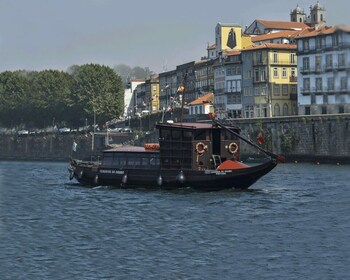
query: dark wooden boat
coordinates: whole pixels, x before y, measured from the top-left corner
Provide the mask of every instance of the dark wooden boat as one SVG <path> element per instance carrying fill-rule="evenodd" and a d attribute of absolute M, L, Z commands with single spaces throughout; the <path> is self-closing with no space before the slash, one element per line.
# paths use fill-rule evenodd
<path fill-rule="evenodd" d="M 76 159 L 71 159 L 69 167 L 70 179 L 74 178 L 84 185 L 95 186 L 104 185 L 127 188 L 165 189 L 169 190 L 188 187 L 203 191 L 217 191 L 227 189 L 247 189 L 258 180 L 272 170 L 277 164 L 279 156 L 264 150 L 249 140 L 242 137 L 239 128 L 234 126 L 226 126 L 214 120 L 212 123 L 161 123 L 156 126 L 159 131 L 159 143 L 153 144 L 147 144 L 143 147 L 125 146 L 117 148 L 108 149 L 103 152 L 102 160 L 97 162 L 83 161 Z M 266 162 L 255 166 L 248 166 L 239 162 L 240 140 L 246 141 L 271 157 Z"/>

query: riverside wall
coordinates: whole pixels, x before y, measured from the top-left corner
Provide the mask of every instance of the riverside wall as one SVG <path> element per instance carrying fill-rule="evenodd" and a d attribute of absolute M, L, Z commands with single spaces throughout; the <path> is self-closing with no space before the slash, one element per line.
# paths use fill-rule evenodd
<path fill-rule="evenodd" d="M 225 123 L 238 125 L 242 130 L 243 135 L 255 141 L 260 131 L 264 134 L 265 142 L 262 147 L 275 153 L 285 155 L 289 162 L 299 161 L 316 162 L 328 162 L 344 164 L 350 164 L 350 114 L 341 114 L 337 115 L 322 115 L 266 118 L 256 119 L 244 119 L 224 120 Z M 106 146 L 106 135 L 95 135 L 94 146 L 92 150 L 92 134 L 87 134 L 53 134 L 49 135 L 22 136 L 10 135 L 0 135 L 0 160 L 19 160 L 66 161 L 71 156 L 82 158 L 97 157 Z M 110 134 L 108 138 L 110 143 L 118 144 L 152 142 L 157 141 L 158 136 L 155 130 L 155 123 L 160 121 L 162 115 L 152 115 L 126 122 L 135 132 L 131 134 Z M 241 157 L 248 157 L 257 158 L 262 155 L 247 144 L 241 143 Z M 76 153 L 72 151 L 73 140 L 78 144 Z M 175 121 L 180 118 L 175 112 L 172 117 Z M 191 121 L 190 116 L 186 116 L 184 120 Z"/>

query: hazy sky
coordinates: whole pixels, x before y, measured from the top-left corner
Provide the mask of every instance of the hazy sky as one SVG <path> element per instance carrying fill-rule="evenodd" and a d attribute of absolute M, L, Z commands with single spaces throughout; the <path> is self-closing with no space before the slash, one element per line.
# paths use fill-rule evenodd
<path fill-rule="evenodd" d="M 65 70 L 73 64 L 97 63 L 112 66 L 123 63 L 132 66 L 150 67 L 155 72 L 175 69 L 176 65 L 196 60 L 206 55 L 207 43 L 213 43 L 215 38 L 215 27 L 218 22 L 239 24 L 243 26 L 251 24 L 255 19 L 278 20 L 289 20 L 291 10 L 298 4 L 309 14 L 309 5 L 314 5 L 317 1 L 295 0 L 252 0 L 248 1 L 224 0 L 217 1 L 199 0 L 177 0 L 171 1 L 159 0 L 0 0 L 0 71 L 21 69 L 30 70 L 56 69 Z M 345 24 L 350 25 L 350 0 L 324 0 L 319 2 L 326 7 L 326 19 L 328 25 Z"/>

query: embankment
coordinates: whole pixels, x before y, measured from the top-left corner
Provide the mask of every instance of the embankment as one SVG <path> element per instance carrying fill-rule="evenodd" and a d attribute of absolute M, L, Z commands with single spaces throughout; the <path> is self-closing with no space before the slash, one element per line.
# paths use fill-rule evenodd
<path fill-rule="evenodd" d="M 262 147 L 275 153 L 285 155 L 288 161 L 300 161 L 319 162 L 350 163 L 350 114 L 340 114 L 338 115 L 303 116 L 256 119 L 244 119 L 226 120 L 225 123 L 233 123 L 241 127 L 243 135 L 248 136 L 252 141 L 256 139 L 260 131 L 264 134 L 265 142 Z M 92 150 L 92 134 L 72 135 L 51 134 L 47 135 L 26 136 L 4 135 L 0 136 L 0 160 L 22 160 L 65 161 L 74 153 L 74 157 L 85 158 L 98 154 L 105 148 L 106 138 L 102 133 L 95 136 L 94 146 Z M 161 118 L 152 115 L 139 120 L 132 120 L 131 127 L 135 130 L 154 131 L 154 124 Z M 123 134 L 109 135 L 109 140 L 115 144 L 121 144 L 132 141 L 136 134 Z M 243 157 L 259 157 L 260 155 L 243 143 L 240 151 Z M 145 141 L 154 142 L 157 136 L 154 132 L 145 136 Z M 72 151 L 73 140 L 78 144 L 76 152 Z M 139 132 L 136 137 L 141 137 Z"/>

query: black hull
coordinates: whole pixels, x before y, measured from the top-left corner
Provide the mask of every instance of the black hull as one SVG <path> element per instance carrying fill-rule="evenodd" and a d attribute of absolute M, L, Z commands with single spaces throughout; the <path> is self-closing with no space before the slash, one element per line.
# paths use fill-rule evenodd
<path fill-rule="evenodd" d="M 176 189 L 189 187 L 195 190 L 206 191 L 218 191 L 226 189 L 247 189 L 258 180 L 272 170 L 277 164 L 275 160 L 271 160 L 267 162 L 256 166 L 239 169 L 229 170 L 185 170 L 181 171 L 177 170 L 163 170 L 159 169 L 155 170 L 146 169 L 121 169 L 109 168 L 98 165 L 76 162 L 72 161 L 69 170 L 71 179 L 76 178 L 80 184 L 91 186 L 109 186 L 127 188 L 160 189 L 172 190 Z"/>

